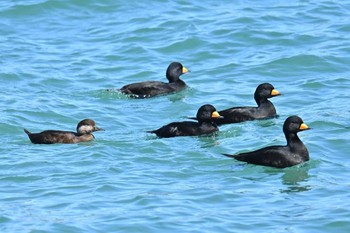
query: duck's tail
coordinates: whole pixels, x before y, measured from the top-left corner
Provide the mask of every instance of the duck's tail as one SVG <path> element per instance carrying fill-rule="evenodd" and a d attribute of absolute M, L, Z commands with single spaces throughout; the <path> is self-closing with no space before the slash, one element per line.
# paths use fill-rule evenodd
<path fill-rule="evenodd" d="M 235 155 L 225 154 L 221 154 L 227 157 L 234 158 L 235 158 Z"/>
<path fill-rule="evenodd" d="M 28 135 L 32 134 L 30 133 L 32 132 L 30 132 L 26 129 L 24 129 L 24 132 Z"/>

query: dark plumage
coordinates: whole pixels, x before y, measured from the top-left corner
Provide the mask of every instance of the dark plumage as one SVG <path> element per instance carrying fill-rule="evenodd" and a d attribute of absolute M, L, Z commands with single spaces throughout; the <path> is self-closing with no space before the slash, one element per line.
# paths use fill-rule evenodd
<path fill-rule="evenodd" d="M 164 138 L 179 136 L 195 136 L 209 134 L 219 130 L 217 126 L 213 121 L 215 119 L 221 117 L 216 110 L 212 105 L 207 104 L 200 107 L 197 113 L 198 122 L 185 121 L 183 122 L 174 122 L 164 126 L 156 130 L 147 132 L 151 133 L 155 133 L 159 137 L 166 137 Z"/>
<path fill-rule="evenodd" d="M 72 143 L 85 142 L 90 141 L 94 139 L 92 132 L 103 130 L 103 129 L 96 127 L 95 122 L 90 119 L 86 119 L 79 122 L 77 126 L 77 133 L 68 131 L 52 130 L 46 130 L 39 133 L 32 133 L 25 129 L 24 130 L 33 144 L 42 144 L 65 143 Z"/>
<path fill-rule="evenodd" d="M 161 81 L 149 81 L 141 82 L 130 84 L 123 86 L 120 90 L 122 93 L 127 94 L 134 98 L 146 98 L 153 97 L 159 95 L 167 94 L 182 91 L 186 86 L 184 81 L 180 79 L 181 75 L 190 71 L 181 64 L 182 63 L 176 62 L 172 62 L 168 67 L 166 72 L 166 76 L 169 82 L 170 83 L 159 82 Z"/>
<path fill-rule="evenodd" d="M 300 117 L 296 116 L 289 116 L 285 121 L 283 127 L 283 131 L 285 135 L 287 142 L 287 146 L 271 146 L 260 149 L 255 151 L 233 155 L 223 154 L 226 156 L 231 157 L 237 160 L 253 164 L 274 167 L 279 168 L 283 168 L 293 166 L 304 162 L 309 160 L 309 155 L 308 151 L 306 147 L 302 142 L 297 135 L 298 132 L 310 129 L 303 121 Z"/>
<path fill-rule="evenodd" d="M 246 121 L 268 118 L 276 116 L 276 111 L 274 105 L 267 99 L 270 98 L 280 95 L 280 94 L 271 84 L 267 83 L 263 83 L 258 86 L 254 94 L 254 98 L 258 106 L 259 107 L 235 107 L 220 111 L 219 110 L 219 114 L 224 117 L 214 121 L 219 125 L 223 124 L 236 123 Z"/>

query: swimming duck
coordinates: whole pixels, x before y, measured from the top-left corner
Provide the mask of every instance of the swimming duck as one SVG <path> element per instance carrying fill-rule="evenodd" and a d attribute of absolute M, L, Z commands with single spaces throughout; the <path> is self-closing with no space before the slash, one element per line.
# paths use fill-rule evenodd
<path fill-rule="evenodd" d="M 212 105 L 207 104 L 200 107 L 197 113 L 198 122 L 187 121 L 181 122 L 174 122 L 164 126 L 156 130 L 147 132 L 151 133 L 155 133 L 159 137 L 164 137 L 164 138 L 180 136 L 193 136 L 204 135 L 212 133 L 219 130 L 217 126 L 213 121 L 221 116 L 219 114 L 216 110 Z"/>
<path fill-rule="evenodd" d="M 42 144 L 65 143 L 74 143 L 85 142 L 93 140 L 94 136 L 92 132 L 104 130 L 97 127 L 94 121 L 90 119 L 84 119 L 78 123 L 77 128 L 77 133 L 68 131 L 54 130 L 46 130 L 39 133 L 32 133 L 25 129 L 24 130 L 33 144 Z"/>
<path fill-rule="evenodd" d="M 263 83 L 258 86 L 254 94 L 254 98 L 258 106 L 256 107 L 235 107 L 220 111 L 219 110 L 219 114 L 224 117 L 214 121 L 219 125 L 224 124 L 235 123 L 253 120 L 260 119 L 268 118 L 276 116 L 276 111 L 274 105 L 267 99 L 281 95 L 270 83 Z"/>
<path fill-rule="evenodd" d="M 120 90 L 122 93 L 127 94 L 134 98 L 148 98 L 156 96 L 161 95 L 178 92 L 182 90 L 186 87 L 186 83 L 182 80 L 180 78 L 181 75 L 190 71 L 181 64 L 182 63 L 176 62 L 172 62 L 168 67 L 166 72 L 166 76 L 169 82 L 170 83 L 166 83 L 158 81 L 149 81 L 134 83 L 123 86 Z"/>
<path fill-rule="evenodd" d="M 235 159 L 241 161 L 253 164 L 281 168 L 289 167 L 305 162 L 309 160 L 309 153 L 306 147 L 297 135 L 298 132 L 310 129 L 303 121 L 300 117 L 296 116 L 289 116 L 285 121 L 283 127 L 283 131 L 285 135 L 287 142 L 287 146 L 271 146 L 260 149 L 255 151 L 233 155 L 225 154 L 224 155 Z"/>

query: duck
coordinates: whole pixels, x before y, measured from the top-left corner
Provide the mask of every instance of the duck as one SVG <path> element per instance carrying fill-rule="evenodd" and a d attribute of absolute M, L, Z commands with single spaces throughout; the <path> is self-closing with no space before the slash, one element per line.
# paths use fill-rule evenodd
<path fill-rule="evenodd" d="M 273 85 L 269 83 L 263 83 L 258 86 L 254 94 L 254 98 L 258 106 L 256 107 L 234 107 L 227 109 L 219 111 L 219 114 L 224 117 L 216 120 L 217 125 L 236 123 L 253 120 L 271 118 L 277 116 L 276 110 L 273 104 L 267 99 L 277 96 L 281 95 L 279 91 L 275 89 Z"/>
<path fill-rule="evenodd" d="M 232 155 L 228 154 L 222 154 L 228 157 L 233 158 L 237 160 L 251 164 L 259 165 L 278 168 L 284 168 L 293 166 L 309 161 L 309 154 L 308 150 L 298 136 L 297 133 L 301 131 L 309 130 L 310 128 L 303 121 L 299 116 L 294 115 L 287 118 L 284 123 L 283 127 L 283 131 L 288 145 L 282 146 L 283 145 L 271 146 L 265 147 L 254 151 Z"/>
<path fill-rule="evenodd" d="M 124 86 L 120 89 L 120 92 L 129 96 L 133 98 L 147 98 L 173 93 L 179 92 L 187 87 L 186 83 L 182 80 L 180 78 L 181 75 L 189 72 L 190 71 L 179 62 L 172 62 L 168 67 L 166 71 L 166 77 L 169 81 L 168 83 L 157 81 L 147 81 L 129 84 Z"/>
<path fill-rule="evenodd" d="M 86 142 L 90 141 L 94 139 L 94 135 L 92 133 L 96 131 L 101 131 L 105 129 L 97 127 L 95 121 L 91 119 L 84 119 L 78 123 L 77 128 L 76 127 L 77 132 L 66 131 L 56 130 L 46 130 L 39 133 L 32 133 L 26 129 L 23 130 L 28 136 L 31 142 L 35 144 L 45 144 L 64 143 L 68 144 L 69 143 L 73 143 Z"/>
<path fill-rule="evenodd" d="M 156 130 L 146 132 L 151 133 L 157 134 L 156 135 L 161 138 L 166 138 L 180 136 L 192 136 L 207 135 L 215 132 L 219 130 L 218 126 L 214 123 L 214 119 L 220 118 L 221 117 L 217 111 L 216 111 L 215 107 L 209 104 L 205 104 L 198 109 L 197 116 L 197 122 L 190 121 L 176 122 L 171 123 L 164 126 Z"/>

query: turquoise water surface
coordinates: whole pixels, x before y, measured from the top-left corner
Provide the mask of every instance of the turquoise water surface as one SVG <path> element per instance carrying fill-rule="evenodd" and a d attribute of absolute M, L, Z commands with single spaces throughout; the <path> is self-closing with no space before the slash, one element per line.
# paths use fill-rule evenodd
<path fill-rule="evenodd" d="M 311 0 L 307 1 L 211 1 L 157 0 L 153 1 L 89 0 L 2 0 L 0 4 L 0 100 L 1 117 L 0 125 L 2 145 L 0 149 L 0 232 L 174 232 L 290 232 L 294 233 L 327 232 L 350 232 L 350 166 L 349 145 L 350 27 L 349 23 L 350 1 Z M 201 105 L 211 103 L 219 110 L 235 106 L 255 106 L 253 94 L 257 85 L 268 81 L 284 95 L 272 99 L 278 113 L 278 118 L 221 126 L 218 135 L 203 137 L 184 137 L 160 139 L 145 132 L 173 121 L 182 121 L 188 116 L 194 116 Z M 234 153 L 252 150 L 269 145 L 286 144 L 281 125 L 289 115 L 298 115 L 313 129 L 298 134 L 310 151 L 310 162 L 285 169 L 279 169 L 250 165 L 224 157 L 221 153 Z M 182 77 L 189 87 L 180 93 L 148 99 L 130 99 L 117 92 L 106 91 L 129 83 L 150 80 L 165 81 L 165 70 L 171 61 L 179 61 L 192 71 Z M 47 129 L 75 130 L 76 124 L 84 118 L 93 118 L 105 131 L 95 133 L 95 142 L 75 144 L 34 145 L 30 142 L 22 128 L 37 132 Z"/>

